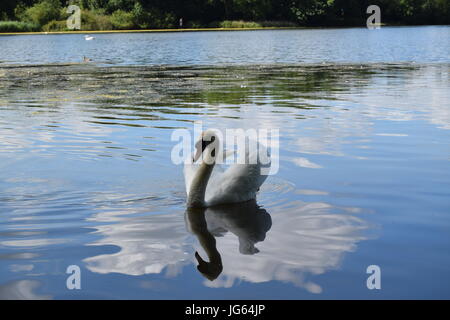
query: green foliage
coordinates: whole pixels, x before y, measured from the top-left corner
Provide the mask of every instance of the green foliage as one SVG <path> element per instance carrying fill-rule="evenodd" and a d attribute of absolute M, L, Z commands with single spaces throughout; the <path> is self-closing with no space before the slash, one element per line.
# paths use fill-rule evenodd
<path fill-rule="evenodd" d="M 288 27 L 291 28 L 298 27 L 298 25 L 296 22 L 288 21 L 262 21 L 258 23 L 263 27 L 278 28 L 284 28 Z"/>
<path fill-rule="evenodd" d="M 0 21 L 7 21 L 8 19 L 8 14 L 7 16 L 6 12 L 1 12 L 0 10 Z"/>
<path fill-rule="evenodd" d="M 269 15 L 272 10 L 272 5 L 273 1 L 267 0 L 235 0 L 233 1 L 228 1 L 231 2 L 227 5 L 230 7 L 229 10 L 234 17 L 241 18 L 247 20 L 263 20 Z"/>
<path fill-rule="evenodd" d="M 61 21 L 53 20 L 52 20 L 42 27 L 42 30 L 47 32 L 62 31 L 67 31 L 67 24 L 66 20 Z"/>
<path fill-rule="evenodd" d="M 27 9 L 27 7 L 21 2 L 19 2 L 17 6 L 14 9 L 14 17 L 15 17 L 20 20 L 22 20 L 22 21 L 26 19 L 25 12 Z"/>
<path fill-rule="evenodd" d="M 327 12 L 329 12 L 333 6 L 334 2 L 333 0 L 295 0 L 291 2 L 291 6 L 290 8 L 293 15 L 299 24 L 308 24 L 311 20 L 325 17 Z"/>
<path fill-rule="evenodd" d="M 134 26 L 134 19 L 133 13 L 124 11 L 120 9 L 113 12 L 110 18 L 112 25 L 114 29 L 119 29 L 123 30 L 132 29 Z"/>
<path fill-rule="evenodd" d="M 83 9 L 86 9 L 92 11 L 100 10 L 105 8 L 111 0 L 80 0 L 76 3 L 79 3 Z"/>
<path fill-rule="evenodd" d="M 35 23 L 16 21 L 0 21 L 0 32 L 30 32 L 39 31 L 40 29 L 39 25 L 33 24 Z"/>
<path fill-rule="evenodd" d="M 174 14 L 170 12 L 168 13 L 163 13 L 159 21 L 159 27 L 157 28 L 175 28 L 176 26 L 176 22 L 177 20 Z"/>
<path fill-rule="evenodd" d="M 198 20 L 194 20 L 196 21 L 189 21 L 186 25 L 187 28 L 193 28 L 191 29 L 199 28 L 203 28 L 205 27 L 203 23 L 202 25 L 202 22 Z"/>
<path fill-rule="evenodd" d="M 263 27 L 270 28 L 295 27 L 298 27 L 298 24 L 294 22 L 286 21 L 257 21 L 257 22 L 237 20 L 229 21 L 231 20 L 225 20 L 215 25 L 215 27 L 226 28 L 259 28 Z"/>
<path fill-rule="evenodd" d="M 179 19 L 183 18 L 183 26 L 192 28 L 209 27 L 244 28 L 298 26 L 365 26 L 367 17 L 366 8 L 372 4 L 380 6 L 382 23 L 393 24 L 450 24 L 450 0 L 192 0 L 186 1 L 176 0 L 0 0 L 0 20 L 16 20 L 32 23 L 44 30 L 65 30 L 64 21 L 68 15 L 63 11 L 68 4 L 78 4 L 82 9 L 82 30 L 89 30 L 172 28 L 179 28 Z"/>
<path fill-rule="evenodd" d="M 93 10 L 82 10 L 81 19 L 81 29 L 86 31 L 93 30 L 111 30 L 113 29 L 111 20 L 110 16 L 105 15 L 100 12 Z"/>
<path fill-rule="evenodd" d="M 262 27 L 261 24 L 260 24 L 256 22 L 248 22 L 240 20 L 238 21 L 232 21 L 226 20 L 219 23 L 219 25 L 220 28 L 258 28 Z"/>
<path fill-rule="evenodd" d="M 151 28 L 159 29 L 166 28 L 175 28 L 176 26 L 176 22 L 177 20 L 174 14 L 170 12 L 168 13 L 161 12 L 160 10 L 150 10 L 148 20 L 150 29 Z"/>
<path fill-rule="evenodd" d="M 22 21 L 26 21 L 34 23 L 42 26 L 46 24 L 52 20 L 58 20 L 60 16 L 61 9 L 61 5 L 59 0 L 42 0 L 33 6 L 28 8 L 21 12 L 18 11 L 17 13 Z"/>
<path fill-rule="evenodd" d="M 106 4 L 104 8 L 105 8 L 107 13 L 112 13 L 118 10 L 129 11 L 133 9 L 136 4 L 140 3 L 133 0 L 108 0 Z"/>
<path fill-rule="evenodd" d="M 132 18 L 135 26 L 142 29 L 146 29 L 150 27 L 150 21 L 149 23 L 150 18 L 150 14 L 146 11 L 140 2 L 136 2 L 133 7 L 132 12 L 131 10 L 132 16 Z"/>

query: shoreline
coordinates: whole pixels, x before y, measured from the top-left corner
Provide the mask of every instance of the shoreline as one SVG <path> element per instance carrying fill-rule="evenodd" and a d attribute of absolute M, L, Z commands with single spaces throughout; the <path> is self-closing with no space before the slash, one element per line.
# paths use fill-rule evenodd
<path fill-rule="evenodd" d="M 176 32 L 186 32 L 225 31 L 246 31 L 269 30 L 288 30 L 303 29 L 307 29 L 310 27 L 258 27 L 254 28 L 194 28 L 152 29 L 121 30 L 89 30 L 81 31 L 83 30 L 71 31 L 52 31 L 46 32 L 42 31 L 34 32 L 0 32 L 0 35 L 36 35 L 59 34 L 97 34 L 120 33 L 153 33 Z"/>
<path fill-rule="evenodd" d="M 17 35 L 48 35 L 71 34 L 103 34 L 126 33 L 165 33 L 188 32 L 209 32 L 232 31 L 254 31 L 277 30 L 295 30 L 318 29 L 334 29 L 357 28 L 366 28 L 366 26 L 300 26 L 296 27 L 266 27 L 244 28 L 183 28 L 161 29 L 155 29 L 109 30 L 92 30 L 60 31 L 52 31 L 46 32 L 42 31 L 32 32 L 0 32 L 0 36 Z M 401 27 L 434 26 L 449 26 L 447 25 L 408 25 L 386 24 L 381 24 L 381 27 Z"/>

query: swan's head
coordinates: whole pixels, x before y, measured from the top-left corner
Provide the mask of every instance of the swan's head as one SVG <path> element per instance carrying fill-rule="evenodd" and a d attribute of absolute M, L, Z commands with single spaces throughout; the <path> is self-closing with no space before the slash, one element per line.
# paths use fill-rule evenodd
<path fill-rule="evenodd" d="M 202 132 L 200 136 L 195 145 L 196 152 L 193 158 L 193 162 L 196 162 L 202 155 L 207 156 L 207 158 L 211 160 L 215 160 L 216 154 L 216 148 L 218 145 L 219 141 L 217 133 L 213 130 L 209 129 Z M 205 149 L 207 152 L 206 154 Z"/>
<path fill-rule="evenodd" d="M 198 253 L 199 252 L 195 252 L 195 256 L 199 264 L 198 264 L 197 268 L 200 273 L 210 281 L 214 281 L 221 273 L 223 269 L 223 268 L 220 256 L 220 254 L 217 260 L 218 261 L 207 262 L 202 259 Z"/>

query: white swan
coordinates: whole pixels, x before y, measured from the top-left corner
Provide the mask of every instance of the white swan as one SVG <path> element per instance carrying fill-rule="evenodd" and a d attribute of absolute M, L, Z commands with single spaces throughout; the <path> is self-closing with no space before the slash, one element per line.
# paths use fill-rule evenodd
<path fill-rule="evenodd" d="M 88 35 L 86 35 L 84 36 L 85 40 L 94 40 L 95 38 L 95 37 Z"/>
<path fill-rule="evenodd" d="M 270 161 L 266 164 L 261 163 L 259 155 L 264 152 L 269 156 L 264 146 L 256 142 L 251 144 L 258 146 L 256 150 L 250 150 L 251 148 L 246 148 L 245 159 L 245 164 L 234 164 L 224 171 L 219 165 L 216 165 L 216 160 L 220 154 L 220 143 L 217 134 L 212 130 L 206 130 L 202 134 L 196 144 L 196 152 L 185 162 L 184 172 L 188 207 L 208 207 L 219 204 L 243 202 L 256 198 L 256 193 L 267 177 L 266 172 L 261 170 L 270 168 Z M 250 147 L 249 139 L 250 138 L 246 137 L 246 145 Z M 249 159 L 257 159 L 250 163 Z M 200 163 L 195 163 L 201 158 Z M 224 155 L 230 156 L 229 152 Z"/>

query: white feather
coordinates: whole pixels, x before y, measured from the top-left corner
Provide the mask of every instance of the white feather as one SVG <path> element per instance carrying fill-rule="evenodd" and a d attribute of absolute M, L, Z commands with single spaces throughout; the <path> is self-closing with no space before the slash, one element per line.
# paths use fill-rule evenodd
<path fill-rule="evenodd" d="M 258 155 L 255 155 L 250 152 L 265 152 L 270 158 L 270 155 L 265 147 L 258 143 L 258 150 L 246 151 L 245 155 L 245 159 L 251 159 L 254 155 L 257 163 L 251 164 L 232 164 L 225 170 L 219 165 L 215 165 L 207 184 L 204 200 L 204 205 L 207 207 L 220 204 L 244 202 L 255 198 L 260 187 L 267 178 L 266 172 L 262 172 L 262 169 L 266 169 L 270 167 L 270 162 L 267 164 L 262 164 Z M 186 191 L 189 197 L 192 182 L 197 173 L 197 171 L 201 164 L 194 163 L 190 162 L 185 164 L 184 171 Z M 228 157 L 235 152 L 226 152 L 224 156 Z"/>

